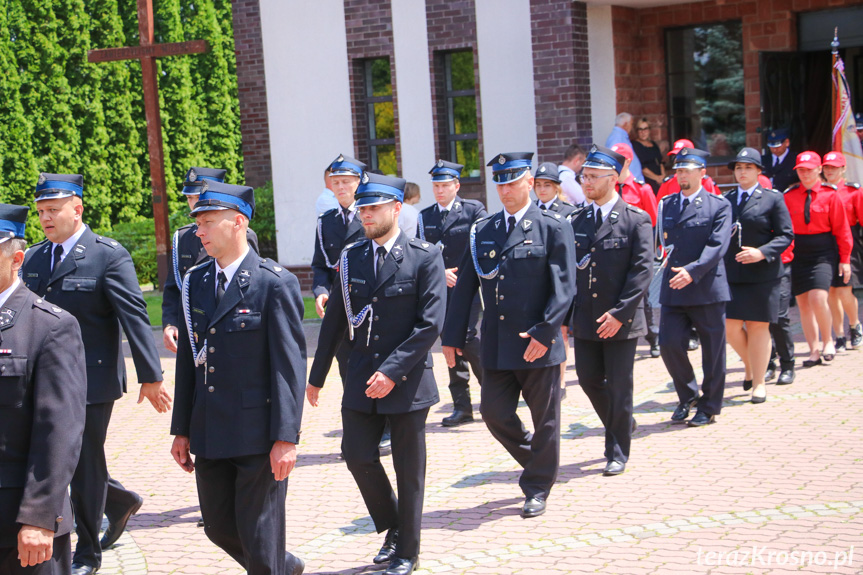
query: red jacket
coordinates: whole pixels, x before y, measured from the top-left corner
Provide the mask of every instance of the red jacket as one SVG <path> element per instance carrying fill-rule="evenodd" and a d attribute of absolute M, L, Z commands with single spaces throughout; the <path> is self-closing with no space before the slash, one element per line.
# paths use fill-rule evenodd
<path fill-rule="evenodd" d="M 852 237 L 850 227 L 847 220 L 846 211 L 836 190 L 829 184 L 823 184 L 819 182 L 811 189 L 810 222 L 806 224 L 804 211 L 807 194 L 807 190 L 799 183 L 792 185 L 783 196 L 791 216 L 794 231 L 795 235 L 809 235 L 825 233 L 831 233 L 835 236 L 838 247 L 840 262 L 844 264 L 850 263 L 850 256 L 852 248 Z"/>
<path fill-rule="evenodd" d="M 632 174 L 631 173 L 623 184 L 618 184 L 618 192 L 623 200 L 630 205 L 641 208 L 649 215 L 653 226 L 656 227 L 657 213 L 657 200 L 650 185 L 636 180 Z"/>
<path fill-rule="evenodd" d="M 679 192 L 680 190 L 679 184 L 676 178 L 672 175 L 667 178 L 662 184 L 659 189 L 656 196 L 657 201 L 661 200 L 664 197 Z M 721 195 L 718 188 L 710 177 L 705 175 L 702 179 L 702 185 L 704 189 L 710 193 L 717 195 Z"/>

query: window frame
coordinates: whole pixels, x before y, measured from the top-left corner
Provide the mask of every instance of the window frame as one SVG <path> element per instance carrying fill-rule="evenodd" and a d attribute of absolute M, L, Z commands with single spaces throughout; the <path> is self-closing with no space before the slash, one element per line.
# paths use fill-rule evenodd
<path fill-rule="evenodd" d="M 445 128 L 442 138 L 448 161 L 458 163 L 458 156 L 456 146 L 458 142 L 475 141 L 478 158 L 480 148 L 479 144 L 480 138 L 479 132 L 460 134 L 455 133 L 455 123 L 454 102 L 455 98 L 464 97 L 473 97 L 477 129 L 479 129 L 479 114 L 477 109 L 478 99 L 477 95 L 475 70 L 476 62 L 474 51 L 472 47 L 441 51 L 443 74 L 443 91 L 442 95 L 446 117 L 441 126 Z M 452 90 L 452 55 L 461 53 L 470 53 L 472 62 L 473 88 L 466 90 Z M 482 159 L 479 157 L 479 176 L 471 177 L 465 174 L 460 178 L 461 182 L 473 183 L 481 182 L 483 172 Z"/>
<path fill-rule="evenodd" d="M 369 168 L 373 170 L 380 170 L 380 164 L 378 156 L 378 147 L 383 146 L 393 146 L 396 164 L 398 167 L 398 147 L 396 143 L 396 132 L 394 103 L 391 62 L 389 56 L 386 55 L 362 59 L 363 87 L 363 95 L 362 106 L 366 121 L 367 129 L 364 135 L 369 152 Z M 388 103 L 392 107 L 393 119 L 393 138 L 378 138 L 375 111 L 375 104 Z M 374 85 L 372 75 L 374 62 L 384 60 L 390 72 L 389 78 L 390 94 L 383 96 L 374 96 Z"/>

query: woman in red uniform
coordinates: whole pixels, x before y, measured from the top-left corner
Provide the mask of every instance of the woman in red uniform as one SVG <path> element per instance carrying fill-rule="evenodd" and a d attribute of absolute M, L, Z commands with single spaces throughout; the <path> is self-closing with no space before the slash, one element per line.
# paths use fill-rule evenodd
<path fill-rule="evenodd" d="M 832 337 L 832 318 L 828 304 L 828 292 L 838 264 L 840 274 L 846 283 L 850 280 L 850 257 L 852 245 L 851 235 L 844 208 L 838 195 L 833 187 L 821 182 L 821 158 L 816 152 L 808 151 L 798 155 L 795 167 L 800 182 L 789 187 L 784 196 L 793 224 L 795 239 L 794 259 L 792 263 L 792 291 L 799 307 L 802 327 L 809 347 L 809 358 L 803 362 L 803 367 L 811 367 L 833 359 L 835 355 L 835 347 Z M 820 331 L 822 347 L 818 347 Z"/>
<path fill-rule="evenodd" d="M 844 351 L 846 347 L 846 339 L 844 329 L 844 314 L 849 317 L 850 342 L 847 342 L 851 349 L 857 349 L 863 342 L 863 329 L 858 314 L 858 302 L 852 291 L 852 282 L 846 282 L 838 274 L 834 278 L 829 291 L 828 301 L 831 311 L 837 351 Z M 860 248 L 859 241 L 860 222 L 863 217 L 863 195 L 858 184 L 845 182 L 846 159 L 841 152 L 832 151 L 825 155 L 823 165 L 823 173 L 826 180 L 837 188 L 837 193 L 845 208 L 847 220 L 852 232 L 852 238 L 856 237 L 853 253 Z M 856 277 L 854 267 L 855 262 L 852 256 L 852 276 Z"/>

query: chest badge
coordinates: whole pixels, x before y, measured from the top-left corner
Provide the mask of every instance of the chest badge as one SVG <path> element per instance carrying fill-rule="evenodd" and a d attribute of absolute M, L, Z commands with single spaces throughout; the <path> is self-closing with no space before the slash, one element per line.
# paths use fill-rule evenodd
<path fill-rule="evenodd" d="M 496 256 L 496 252 L 495 250 L 491 250 L 493 251 L 489 252 L 489 257 L 494 258 Z"/>

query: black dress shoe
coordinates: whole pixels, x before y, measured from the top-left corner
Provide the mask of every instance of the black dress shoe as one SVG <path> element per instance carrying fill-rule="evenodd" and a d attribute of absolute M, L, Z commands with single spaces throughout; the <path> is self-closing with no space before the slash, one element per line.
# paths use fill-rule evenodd
<path fill-rule="evenodd" d="M 445 427 L 454 427 L 465 423 L 474 422 L 474 417 L 471 411 L 454 410 L 452 414 L 442 420 L 442 425 Z"/>
<path fill-rule="evenodd" d="M 776 370 L 777 368 L 775 364 L 771 362 L 768 366 L 767 370 L 765 374 L 765 382 L 773 380 L 776 376 Z"/>
<path fill-rule="evenodd" d="M 715 415 L 709 415 L 702 411 L 698 411 L 694 417 L 689 421 L 687 423 L 688 426 L 693 427 L 697 427 L 715 423 Z"/>
<path fill-rule="evenodd" d="M 391 454 L 392 448 L 391 437 L 389 434 L 385 434 L 382 438 L 380 442 L 378 447 L 380 456 L 383 456 Z"/>
<path fill-rule="evenodd" d="M 698 399 L 698 397 L 690 402 L 682 402 L 678 404 L 671 417 L 671 420 L 677 422 L 681 422 L 685 420 L 689 415 L 691 408 L 696 406 Z"/>
<path fill-rule="evenodd" d="M 392 561 L 395 557 L 395 553 L 398 536 L 398 529 L 389 529 L 385 537 L 385 540 L 378 554 L 373 559 L 374 564 L 383 564 Z"/>
<path fill-rule="evenodd" d="M 815 360 L 811 360 L 807 359 L 802 362 L 803 367 L 808 368 L 816 366 L 822 365 L 822 360 L 819 356 L 819 358 Z"/>
<path fill-rule="evenodd" d="M 138 495 L 133 493 L 136 500 L 131 506 L 127 508 L 126 512 L 114 521 L 110 521 L 100 541 L 101 550 L 106 550 L 115 544 L 125 530 L 127 524 L 131 516 L 138 512 L 143 503 L 143 499 Z"/>
<path fill-rule="evenodd" d="M 202 518 L 197 521 L 197 527 L 202 528 L 205 526 L 204 520 Z"/>
<path fill-rule="evenodd" d="M 698 349 L 700 344 L 699 345 L 699 340 L 696 338 L 690 338 L 688 344 L 688 351 L 694 351 Z"/>
<path fill-rule="evenodd" d="M 394 557 L 387 568 L 384 572 L 384 575 L 408 575 L 414 572 L 419 566 L 418 558 L 416 557 L 410 559 L 398 557 Z"/>
<path fill-rule="evenodd" d="M 527 497 L 522 509 L 521 516 L 524 518 L 529 518 L 536 517 L 545 513 L 546 507 L 545 499 L 536 496 L 532 497 Z"/>
<path fill-rule="evenodd" d="M 777 385 L 788 385 L 794 382 L 795 376 L 795 372 L 793 368 L 783 369 L 781 372 L 777 381 Z"/>
<path fill-rule="evenodd" d="M 632 434 L 637 430 L 638 426 L 638 424 L 635 418 L 633 416 L 631 424 L 631 434 Z"/>
<path fill-rule="evenodd" d="M 744 380 L 743 383 L 743 389 L 744 391 L 748 391 L 752 388 L 753 384 L 753 380 L 749 379 L 751 380 Z"/>
<path fill-rule="evenodd" d="M 76 563 L 73 563 L 71 567 L 71 575 L 91 575 L 95 573 L 99 569 L 88 565 Z"/>
<path fill-rule="evenodd" d="M 660 347 L 658 343 L 653 343 L 650 347 L 650 357 L 653 358 L 658 358 L 661 356 L 661 352 Z"/>
<path fill-rule="evenodd" d="M 606 466 L 603 472 L 603 476 L 613 476 L 621 474 L 625 471 L 625 463 L 616 461 L 610 461 Z"/>
<path fill-rule="evenodd" d="M 305 564 L 303 560 L 289 552 L 285 551 L 285 559 L 286 575 L 302 575 L 305 568 Z"/>

